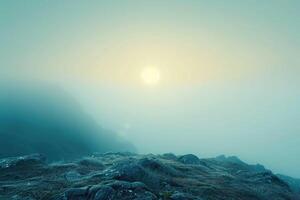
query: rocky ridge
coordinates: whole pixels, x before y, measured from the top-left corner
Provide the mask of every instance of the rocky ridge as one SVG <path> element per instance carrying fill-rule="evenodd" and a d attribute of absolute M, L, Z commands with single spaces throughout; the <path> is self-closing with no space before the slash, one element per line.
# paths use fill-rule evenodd
<path fill-rule="evenodd" d="M 260 165 L 249 165 L 234 157 L 221 156 L 214 158 L 200 159 L 196 156 L 191 154 L 179 156 L 173 154 L 153 155 L 141 155 L 130 153 L 106 153 L 102 154 L 96 154 L 69 162 L 46 163 L 46 158 L 38 154 L 19 157 L 0 159 L 0 199 L 29 200 L 41 199 L 58 200 L 169 200 L 213 200 L 218 199 L 239 200 L 289 200 L 295 200 L 300 199 L 299 195 L 288 183 Z"/>

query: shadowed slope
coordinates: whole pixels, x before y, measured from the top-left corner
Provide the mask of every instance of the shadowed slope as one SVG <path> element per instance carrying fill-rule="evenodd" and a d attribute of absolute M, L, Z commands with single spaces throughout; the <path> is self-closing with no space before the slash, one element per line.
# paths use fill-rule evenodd
<path fill-rule="evenodd" d="M 134 150 L 133 146 L 119 138 L 114 132 L 103 129 L 92 119 L 83 112 L 78 104 L 68 95 L 61 90 L 56 88 L 43 86 L 41 87 L 5 88 L 1 90 L 0 101 L 0 157 L 17 156 L 33 153 L 41 153 L 46 155 L 50 160 L 61 159 L 68 159 L 88 154 L 97 151 L 97 152 Z"/>

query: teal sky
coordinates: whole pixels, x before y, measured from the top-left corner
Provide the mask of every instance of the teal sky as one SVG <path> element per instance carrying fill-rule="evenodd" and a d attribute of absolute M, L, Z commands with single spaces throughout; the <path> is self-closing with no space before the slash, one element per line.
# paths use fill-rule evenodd
<path fill-rule="evenodd" d="M 300 0 L 275 0 L 179 1 L 173 0 L 133 1 L 107 1 L 9 0 L 2 0 L 0 4 L 0 80 L 8 79 L 16 84 L 35 81 L 44 81 L 56 84 L 73 94 L 87 111 L 105 127 L 116 130 L 124 137 L 133 142 L 141 152 L 154 152 L 194 153 L 200 156 L 215 156 L 221 154 L 237 155 L 246 161 L 252 163 L 260 162 L 276 172 L 300 177 L 300 130 L 300 94 L 299 90 L 300 80 L 300 36 Z M 141 80 L 140 74 L 147 66 L 154 66 L 160 73 L 160 82 L 154 87 L 150 87 Z"/>

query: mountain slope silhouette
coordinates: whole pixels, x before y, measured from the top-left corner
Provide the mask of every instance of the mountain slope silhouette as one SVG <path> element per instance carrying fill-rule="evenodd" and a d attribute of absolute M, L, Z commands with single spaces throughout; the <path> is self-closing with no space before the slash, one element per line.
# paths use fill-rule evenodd
<path fill-rule="evenodd" d="M 71 159 L 85 155 L 94 152 L 121 151 L 134 151 L 133 145 L 121 139 L 116 133 L 104 129 L 100 126 L 82 110 L 80 106 L 72 97 L 62 90 L 55 87 L 42 85 L 33 87 L 2 87 L 0 97 L 0 157 L 17 156 L 33 153 L 38 153 L 45 154 L 50 160 L 67 159 Z"/>

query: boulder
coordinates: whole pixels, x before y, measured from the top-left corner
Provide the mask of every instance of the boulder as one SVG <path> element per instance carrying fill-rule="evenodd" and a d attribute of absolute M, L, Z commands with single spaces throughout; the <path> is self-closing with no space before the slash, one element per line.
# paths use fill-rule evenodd
<path fill-rule="evenodd" d="M 189 164 L 196 165 L 201 163 L 199 158 L 195 155 L 191 154 L 185 154 L 187 155 L 180 156 L 178 159 L 179 161 L 185 164 Z"/>
<path fill-rule="evenodd" d="M 113 188 L 109 186 L 104 186 L 106 185 L 102 186 L 101 186 L 95 195 L 94 199 L 92 200 L 109 200 L 113 199 L 114 193 L 115 192 Z"/>

